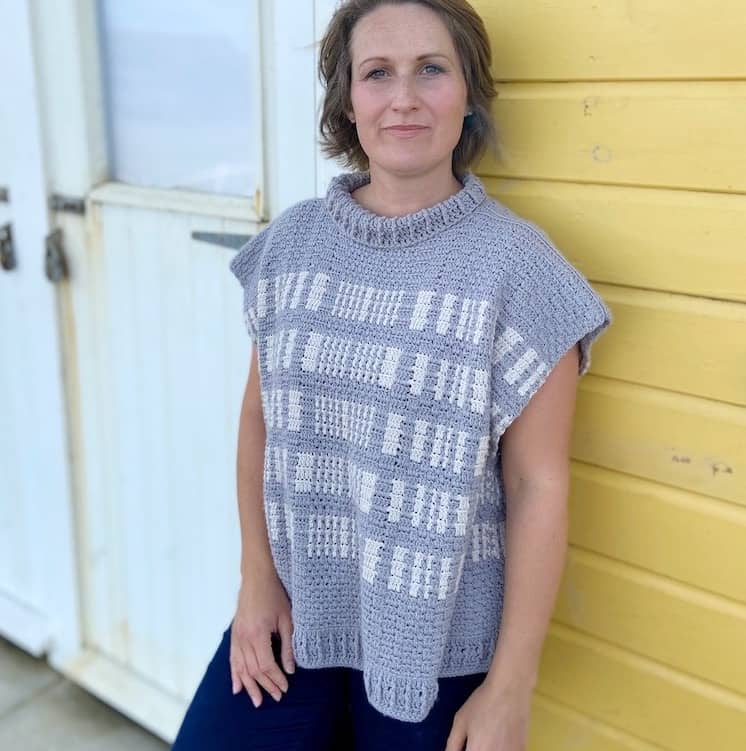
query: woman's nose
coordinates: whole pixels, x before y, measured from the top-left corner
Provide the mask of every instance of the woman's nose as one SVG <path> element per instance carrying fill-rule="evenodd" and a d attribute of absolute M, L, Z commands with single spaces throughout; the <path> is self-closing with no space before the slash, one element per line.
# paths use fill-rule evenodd
<path fill-rule="evenodd" d="M 409 76 L 402 76 L 397 80 L 394 94 L 392 104 L 396 108 L 409 108 L 416 105 L 417 99 L 416 84 Z"/>

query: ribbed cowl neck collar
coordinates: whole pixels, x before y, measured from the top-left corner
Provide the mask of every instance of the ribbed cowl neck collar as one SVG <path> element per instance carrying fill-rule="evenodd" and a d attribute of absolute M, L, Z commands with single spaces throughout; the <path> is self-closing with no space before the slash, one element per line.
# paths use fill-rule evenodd
<path fill-rule="evenodd" d="M 373 213 L 357 202 L 351 195 L 358 187 L 370 182 L 370 171 L 342 172 L 331 179 L 325 198 L 325 205 L 340 229 L 349 237 L 369 246 L 393 249 L 410 246 L 431 238 L 461 221 L 475 210 L 485 199 L 487 194 L 481 180 L 469 170 L 460 178 L 463 186 L 457 193 L 434 205 L 405 215 L 388 217 Z"/>

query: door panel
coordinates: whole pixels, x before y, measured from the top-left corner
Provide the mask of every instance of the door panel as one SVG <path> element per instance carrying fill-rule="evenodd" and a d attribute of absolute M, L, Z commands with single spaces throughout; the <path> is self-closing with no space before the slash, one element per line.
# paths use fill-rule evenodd
<path fill-rule="evenodd" d="M 0 148 L 0 224 L 11 237 L 15 264 L 12 268 L 0 267 L 0 548 L 0 632 L 36 656 L 53 649 L 64 651 L 77 643 L 78 604 L 74 559 L 71 492 L 66 429 L 65 383 L 58 315 L 60 288 L 45 276 L 45 238 L 50 230 L 38 100 L 32 30 L 26 1 L 0 0 L 0 18 L 4 44 L 0 45 Z"/>
<path fill-rule="evenodd" d="M 83 535 L 99 553 L 90 563 L 86 630 L 91 648 L 151 679 L 175 695 L 187 695 L 197 675 L 183 667 L 196 645 L 210 644 L 227 626 L 239 582 L 238 516 L 235 500 L 235 444 L 238 415 L 250 355 L 241 316 L 241 289 L 226 271 L 233 249 L 192 239 L 192 232 L 250 231 L 249 224 L 191 213 L 117 205 L 113 198 L 100 204 L 93 195 L 91 221 L 98 229 L 90 284 L 103 304 L 98 310 L 96 376 L 98 401 L 84 405 L 96 425 L 97 440 L 89 442 L 86 453 L 100 477 L 86 495 L 94 499 L 98 488 L 108 489 L 89 507 Z"/>

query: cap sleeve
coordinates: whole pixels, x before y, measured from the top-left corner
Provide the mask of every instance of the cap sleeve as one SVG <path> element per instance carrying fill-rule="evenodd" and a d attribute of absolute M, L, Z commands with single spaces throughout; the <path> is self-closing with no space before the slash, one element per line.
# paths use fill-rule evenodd
<path fill-rule="evenodd" d="M 611 311 L 581 272 L 574 267 L 541 231 L 527 227 L 502 289 L 501 298 L 498 302 L 492 356 L 492 429 L 497 439 L 520 414 L 533 396 L 543 384 L 558 361 L 576 344 L 580 343 L 579 377 L 585 376 L 591 365 L 591 346 L 613 320 Z"/>
<path fill-rule="evenodd" d="M 256 341 L 258 318 L 264 317 L 266 306 L 266 279 L 262 278 L 261 271 L 265 254 L 265 247 L 269 227 L 268 225 L 241 246 L 229 263 L 230 270 L 239 281 L 243 289 L 243 314 L 245 326 L 252 340 Z"/>

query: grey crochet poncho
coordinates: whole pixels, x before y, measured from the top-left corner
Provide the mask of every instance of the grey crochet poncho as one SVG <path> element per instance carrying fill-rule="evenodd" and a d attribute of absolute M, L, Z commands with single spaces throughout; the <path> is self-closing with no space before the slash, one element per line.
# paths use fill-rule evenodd
<path fill-rule="evenodd" d="M 487 195 L 480 179 L 470 171 L 461 176 L 462 190 L 436 205 L 403 216 L 385 217 L 364 209 L 350 194 L 371 178 L 367 172 L 348 172 L 333 177 L 325 197 L 304 200 L 285 210 L 238 251 L 229 266 L 242 285 L 245 323 L 258 348 L 266 442 L 263 486 L 267 527 L 275 567 L 292 603 L 294 656 L 302 668 L 345 666 L 362 670 L 369 703 L 385 715 L 413 723 L 426 718 L 438 695 L 438 678 L 488 671 L 495 649 L 503 604 L 505 532 L 504 490 L 498 459 L 499 438 L 546 379 L 554 364 L 579 341 L 581 347 L 580 376 L 589 369 L 591 344 L 612 321 L 609 308 L 539 227 Z"/>

